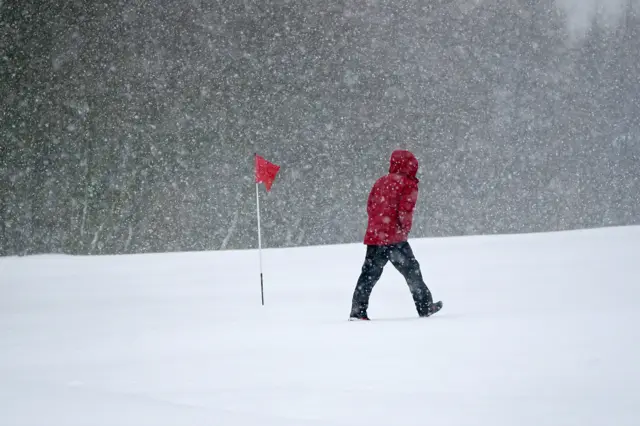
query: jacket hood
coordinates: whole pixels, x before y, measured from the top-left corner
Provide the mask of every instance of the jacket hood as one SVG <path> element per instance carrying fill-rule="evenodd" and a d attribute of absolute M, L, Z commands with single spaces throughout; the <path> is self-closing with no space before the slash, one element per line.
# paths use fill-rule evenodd
<path fill-rule="evenodd" d="M 415 180 L 419 166 L 418 161 L 414 154 L 409 151 L 405 150 L 396 150 L 391 154 L 389 173 L 392 173 L 405 175 Z"/>

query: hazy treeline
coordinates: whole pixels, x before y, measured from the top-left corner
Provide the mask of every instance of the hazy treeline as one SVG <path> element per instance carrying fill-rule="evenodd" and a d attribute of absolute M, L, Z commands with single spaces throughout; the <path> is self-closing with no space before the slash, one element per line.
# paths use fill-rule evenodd
<path fill-rule="evenodd" d="M 88 254 L 244 248 L 257 247 L 252 154 L 256 151 L 282 167 L 272 192 L 262 198 L 263 236 L 266 247 L 361 242 L 366 220 L 365 202 L 371 182 L 388 169 L 388 158 L 393 148 L 411 148 L 420 159 L 421 190 L 413 237 L 539 231 L 640 223 L 640 9 L 635 0 L 619 3 L 615 19 L 600 10 L 578 37 L 570 31 L 570 10 L 549 0 L 443 1 L 347 1 L 283 0 L 110 2 L 4 0 L 0 2 L 0 255 L 62 252 Z"/>

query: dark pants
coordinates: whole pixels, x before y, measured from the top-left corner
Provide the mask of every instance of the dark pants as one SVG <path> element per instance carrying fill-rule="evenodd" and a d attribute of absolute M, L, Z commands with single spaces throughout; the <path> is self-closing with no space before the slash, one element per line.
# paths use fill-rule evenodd
<path fill-rule="evenodd" d="M 432 304 L 432 296 L 422 277 L 419 264 L 414 255 L 408 241 L 396 244 L 383 246 L 367 246 L 365 261 L 353 295 L 351 316 L 362 317 L 366 316 L 370 297 L 373 288 L 382 275 L 383 269 L 388 261 L 403 275 L 409 287 L 419 315 L 427 314 L 428 307 Z"/>

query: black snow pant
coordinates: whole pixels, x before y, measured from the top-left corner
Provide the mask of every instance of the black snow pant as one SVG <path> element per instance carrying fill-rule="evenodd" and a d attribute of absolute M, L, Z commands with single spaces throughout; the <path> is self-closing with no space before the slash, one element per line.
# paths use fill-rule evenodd
<path fill-rule="evenodd" d="M 370 296 L 375 285 L 382 275 L 383 269 L 388 261 L 403 275 L 410 289 L 417 311 L 420 316 L 427 314 L 428 309 L 432 303 L 433 299 L 430 291 L 424 282 L 421 273 L 419 264 L 414 255 L 408 241 L 396 244 L 381 246 L 367 246 L 365 261 L 353 295 L 351 317 L 366 317 Z"/>

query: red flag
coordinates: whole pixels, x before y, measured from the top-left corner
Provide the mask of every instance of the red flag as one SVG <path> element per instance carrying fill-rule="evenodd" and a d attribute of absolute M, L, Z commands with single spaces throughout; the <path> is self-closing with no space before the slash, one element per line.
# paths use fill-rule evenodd
<path fill-rule="evenodd" d="M 267 191 L 270 191 L 273 182 L 280 168 L 280 167 L 276 165 L 271 163 L 263 158 L 257 154 L 255 154 L 255 183 L 264 183 Z"/>

